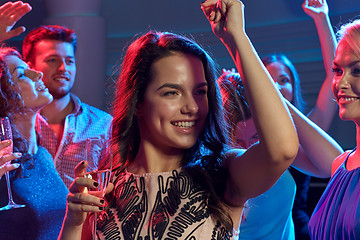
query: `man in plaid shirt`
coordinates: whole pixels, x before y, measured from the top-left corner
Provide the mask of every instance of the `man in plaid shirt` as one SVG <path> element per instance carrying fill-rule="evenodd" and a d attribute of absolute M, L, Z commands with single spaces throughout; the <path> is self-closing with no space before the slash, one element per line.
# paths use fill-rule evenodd
<path fill-rule="evenodd" d="M 74 178 L 74 168 L 80 161 L 85 160 L 85 143 L 87 138 L 108 138 L 110 126 L 112 118 L 108 113 L 81 102 L 77 96 L 70 92 L 74 84 L 76 72 L 75 55 L 77 44 L 76 36 L 74 31 L 61 26 L 49 25 L 45 25 L 32 30 L 25 38 L 23 44 L 23 52 L 24 60 L 28 63 L 31 68 L 43 72 L 43 81 L 45 85 L 54 98 L 53 102 L 42 109 L 41 113 L 36 120 L 36 129 L 39 136 L 39 144 L 45 147 L 53 157 L 55 166 L 59 174 L 67 186 L 69 187 Z"/>

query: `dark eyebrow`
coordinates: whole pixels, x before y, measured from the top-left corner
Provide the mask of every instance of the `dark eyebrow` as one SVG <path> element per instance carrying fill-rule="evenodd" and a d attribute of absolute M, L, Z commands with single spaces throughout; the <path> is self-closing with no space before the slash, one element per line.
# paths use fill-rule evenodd
<path fill-rule="evenodd" d="M 155 90 L 157 91 L 161 90 L 163 88 L 172 88 L 180 90 L 184 89 L 178 84 L 166 83 L 162 85 L 157 89 Z"/>
<path fill-rule="evenodd" d="M 199 84 L 195 87 L 197 88 L 208 87 L 208 86 L 207 82 L 203 82 Z"/>
<path fill-rule="evenodd" d="M 352 62 L 347 66 L 351 67 L 359 63 L 360 63 L 360 60 L 355 61 Z M 333 65 L 340 66 L 339 64 L 338 64 L 334 61 L 333 60 Z"/>
<path fill-rule="evenodd" d="M 46 58 L 57 57 L 62 57 L 56 54 L 53 54 L 51 55 L 46 56 Z M 64 57 L 66 58 L 70 58 L 75 59 L 75 56 L 69 55 Z"/>
<path fill-rule="evenodd" d="M 21 69 L 25 70 L 25 67 L 21 66 L 17 66 L 19 67 L 14 68 L 12 72 L 10 73 L 13 74 L 17 69 Z"/>
<path fill-rule="evenodd" d="M 287 74 L 282 74 L 278 77 L 290 77 L 290 75 L 286 73 Z"/>
<path fill-rule="evenodd" d="M 163 88 L 171 88 L 181 90 L 183 90 L 183 87 L 180 85 L 178 84 L 166 83 L 164 84 L 157 89 L 155 90 L 157 91 L 161 90 Z M 206 86 L 208 85 L 207 82 L 203 82 L 199 84 L 194 88 L 208 87 Z"/>

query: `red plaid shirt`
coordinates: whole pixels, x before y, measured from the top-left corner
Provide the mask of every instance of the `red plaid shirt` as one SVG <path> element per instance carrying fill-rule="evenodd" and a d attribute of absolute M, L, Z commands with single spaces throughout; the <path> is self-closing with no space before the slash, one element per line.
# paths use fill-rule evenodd
<path fill-rule="evenodd" d="M 68 115 L 65 120 L 63 136 L 62 136 L 60 144 L 54 132 L 44 118 L 44 117 L 39 114 L 37 115 L 36 126 L 36 130 L 40 139 L 39 144 L 47 149 L 53 158 L 55 167 L 67 187 L 74 181 L 74 169 L 77 164 L 85 159 L 85 144 L 87 138 L 109 138 L 109 131 L 112 119 L 111 115 L 101 110 L 81 102 L 80 99 L 73 94 L 71 94 L 71 98 L 75 105 L 75 109 L 73 113 Z"/>

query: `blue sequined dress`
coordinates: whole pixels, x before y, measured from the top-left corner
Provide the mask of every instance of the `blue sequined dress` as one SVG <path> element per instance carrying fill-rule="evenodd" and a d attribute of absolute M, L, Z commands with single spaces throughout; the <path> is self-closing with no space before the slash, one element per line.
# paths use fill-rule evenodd
<path fill-rule="evenodd" d="M 33 166 L 27 162 L 23 164 L 24 169 L 20 178 L 12 178 L 11 181 L 13 195 L 15 203 L 26 204 L 26 208 L 13 209 L 0 212 L 0 240 L 10 240 L 57 239 L 65 213 L 68 190 L 58 174 L 54 166 L 52 157 L 45 148 L 40 147 L 34 157 L 34 161 Z M 8 199 L 5 176 L 0 180 L 0 207 L 4 206 L 8 203 Z"/>
<path fill-rule="evenodd" d="M 331 178 L 327 186 L 314 211 L 309 223 L 309 229 L 312 240 L 341 240 L 360 239 L 360 183 L 359 185 L 360 177 L 360 167 L 350 171 L 345 168 L 348 157 L 351 153 L 348 151 L 343 154 L 347 154 L 346 160 L 342 163 Z M 343 158 L 343 155 L 338 156 Z"/>

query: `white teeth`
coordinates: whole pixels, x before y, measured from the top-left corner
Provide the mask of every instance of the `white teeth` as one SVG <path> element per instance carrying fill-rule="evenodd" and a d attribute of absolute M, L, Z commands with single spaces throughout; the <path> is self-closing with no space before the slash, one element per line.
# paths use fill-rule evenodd
<path fill-rule="evenodd" d="M 46 87 L 43 85 L 42 85 L 37 88 L 36 89 L 37 91 L 41 91 L 45 89 Z"/>
<path fill-rule="evenodd" d="M 55 80 L 60 81 L 67 81 L 67 79 L 65 78 L 55 78 Z"/>
<path fill-rule="evenodd" d="M 189 128 L 194 126 L 195 125 L 195 121 L 187 122 L 184 121 L 180 122 L 173 122 L 172 124 L 178 127 L 183 128 Z"/>
<path fill-rule="evenodd" d="M 344 101 L 353 101 L 358 99 L 359 98 L 353 97 L 342 97 Z"/>

